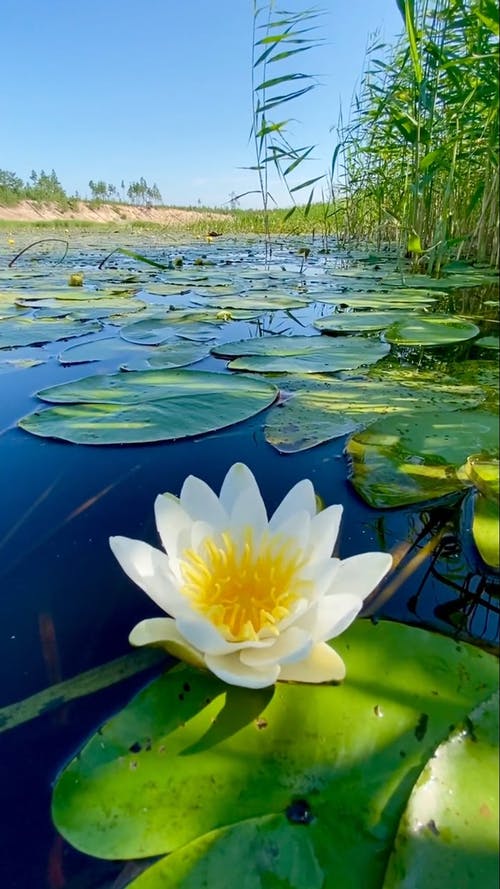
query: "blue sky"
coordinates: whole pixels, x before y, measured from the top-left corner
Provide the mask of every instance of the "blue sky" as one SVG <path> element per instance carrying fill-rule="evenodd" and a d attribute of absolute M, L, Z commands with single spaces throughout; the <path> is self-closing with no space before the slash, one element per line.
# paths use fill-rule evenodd
<path fill-rule="evenodd" d="M 0 55 L 0 168 L 14 171 L 25 180 L 32 169 L 55 169 L 66 191 L 88 195 L 88 179 L 103 179 L 118 186 L 144 176 L 150 185 L 156 181 L 166 203 L 178 205 L 222 205 L 232 192 L 239 193 L 256 187 L 255 175 L 241 168 L 255 163 L 248 137 L 251 123 L 251 78 L 252 0 L 143 0 L 142 4 L 110 0 L 2 0 L 2 51 Z M 293 145 L 316 144 L 315 159 L 304 171 L 306 178 L 327 170 L 336 138 L 329 129 L 337 123 L 340 100 L 346 109 L 361 72 L 368 36 L 378 28 L 385 39 L 392 43 L 402 24 L 395 0 L 327 0 L 321 26 L 324 46 L 305 55 L 295 69 L 316 74 L 322 85 L 288 110 L 296 120 L 290 129 Z M 285 0 L 276 6 L 294 10 L 306 8 L 307 1 Z M 271 190 L 279 203 L 286 203 L 281 188 L 274 183 Z M 249 196 L 241 205 L 258 205 L 258 200 Z"/>

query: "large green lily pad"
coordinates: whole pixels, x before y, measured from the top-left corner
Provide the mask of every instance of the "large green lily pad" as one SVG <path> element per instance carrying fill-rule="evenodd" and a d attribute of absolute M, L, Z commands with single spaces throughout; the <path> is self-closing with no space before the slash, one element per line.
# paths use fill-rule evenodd
<path fill-rule="evenodd" d="M 357 312 L 340 312 L 327 316 L 319 318 L 314 321 L 314 327 L 325 333 L 354 333 L 359 332 L 384 330 L 401 318 L 401 313 L 386 311 L 371 311 L 367 312 L 363 311 Z"/>
<path fill-rule="evenodd" d="M 395 289 L 388 291 L 361 291 L 351 290 L 338 293 L 322 293 L 315 294 L 316 301 L 328 304 L 332 304 L 350 307 L 356 309 L 366 309 L 389 310 L 407 309 L 411 310 L 432 304 L 435 300 L 436 296 L 424 291 L 415 291 L 412 295 Z"/>
<path fill-rule="evenodd" d="M 380 889 L 404 808 L 423 767 L 454 726 L 495 690 L 498 680 L 496 659 L 480 650 L 425 631 L 393 623 L 358 621 L 335 644 L 347 664 L 347 680 L 340 686 L 279 684 L 273 689 L 253 691 L 226 686 L 211 675 L 182 666 L 157 679 L 105 725 L 63 771 L 55 786 L 52 817 L 65 838 L 82 851 L 105 858 L 132 858 L 174 853 L 136 880 L 137 889 L 186 889 L 206 885 L 230 889 L 245 862 L 245 885 L 257 889 L 288 885 L 298 889 L 350 889 L 354 886 Z"/>
<path fill-rule="evenodd" d="M 71 319 L 34 319 L 23 316 L 16 318 L 11 318 L 0 321 L 0 349 L 14 347 L 39 344 L 77 337 L 92 333 L 98 332 L 102 326 L 98 321 L 89 321 L 85 322 Z"/>
<path fill-rule="evenodd" d="M 215 337 L 215 327 L 205 321 L 198 320 L 193 312 L 191 315 L 183 314 L 181 318 L 176 312 L 170 312 L 160 315 L 156 315 L 127 325 L 121 329 L 120 335 L 124 340 L 141 345 L 160 345 L 171 340 L 177 336 L 183 337 L 200 341 L 206 341 Z"/>
<path fill-rule="evenodd" d="M 68 347 L 59 353 L 58 360 L 61 364 L 68 365 L 90 362 L 114 360 L 118 365 L 132 356 L 136 356 L 138 360 L 144 360 L 151 355 L 153 350 L 145 346 L 129 343 L 118 337 L 114 336 L 100 339 Z"/>
<path fill-rule="evenodd" d="M 234 358 L 229 365 L 230 369 L 278 373 L 311 373 L 332 372 L 347 369 L 351 369 L 377 362 L 389 352 L 390 347 L 380 341 L 354 337 L 336 340 L 324 337 L 313 337 L 277 335 L 221 344 L 213 347 L 211 351 L 215 356 Z"/>
<path fill-rule="evenodd" d="M 67 402 L 56 407 L 35 411 L 19 421 L 20 427 L 34 435 L 61 439 L 75 443 L 99 445 L 126 444 L 180 439 L 214 431 L 247 419 L 270 405 L 277 395 L 276 386 L 259 379 L 216 373 L 177 370 L 165 371 L 149 371 L 97 376 L 45 390 L 42 397 Z M 77 399 L 87 399 L 84 403 L 68 403 Z"/>
<path fill-rule="evenodd" d="M 484 562 L 497 571 L 500 567 L 500 476 L 498 460 L 489 460 L 477 455 L 470 455 L 464 468 L 467 475 L 477 489 L 474 501 L 472 525 L 472 533 L 474 542 Z"/>
<path fill-rule="evenodd" d="M 385 414 L 405 414 L 426 411 L 431 407 L 447 412 L 476 406 L 482 401 L 481 391 L 473 387 L 447 384 L 436 379 L 436 375 L 427 374 L 424 383 L 419 383 L 403 373 L 399 380 L 396 373 L 393 380 L 382 374 L 380 380 L 371 379 L 371 370 L 368 376 L 362 379 L 341 379 L 333 377 L 303 377 L 297 376 L 274 380 L 284 391 L 285 399 L 270 410 L 266 417 L 265 436 L 267 441 L 281 453 L 293 453 L 313 447 L 333 438 L 342 436 L 364 428 Z"/>
<path fill-rule="evenodd" d="M 208 356 L 209 352 L 209 344 L 193 342 L 186 340 L 176 340 L 154 348 L 148 352 L 148 357 L 142 360 L 138 357 L 121 365 L 122 370 L 132 371 L 146 369 L 165 369 L 186 366 L 199 361 Z"/>
<path fill-rule="evenodd" d="M 309 304 L 309 301 L 295 296 L 292 294 L 282 293 L 276 294 L 271 291 L 260 294 L 252 292 L 226 296 L 219 295 L 210 297 L 202 297 L 203 305 L 221 309 L 243 309 L 253 312 L 284 310 L 288 309 L 301 308 Z M 193 293 L 193 302 L 196 296 Z"/>
<path fill-rule="evenodd" d="M 400 826 L 382 889 L 413 889 L 417 886 L 433 889 L 457 887 L 461 889 L 494 889 L 499 880 L 498 849 L 499 815 L 498 782 L 498 738 L 499 728 L 498 697 L 497 692 L 475 709 L 436 751 L 419 778 L 411 796 Z"/>
<path fill-rule="evenodd" d="M 443 416 L 442 411 L 407 415 L 390 416 L 378 421 L 367 429 L 352 436 L 345 449 L 352 462 L 352 482 L 357 492 L 372 506 L 379 508 L 401 506 L 437 498 L 459 491 L 470 483 L 465 473 L 459 471 L 471 453 L 481 452 L 494 457 L 498 456 L 498 414 L 482 410 L 448 412 Z"/>
<path fill-rule="evenodd" d="M 438 346 L 456 343 L 476 337 L 480 332 L 478 327 L 471 322 L 452 316 L 440 315 L 436 314 L 427 316 L 414 316 L 396 321 L 385 331 L 385 338 L 390 343 L 403 346 Z"/>

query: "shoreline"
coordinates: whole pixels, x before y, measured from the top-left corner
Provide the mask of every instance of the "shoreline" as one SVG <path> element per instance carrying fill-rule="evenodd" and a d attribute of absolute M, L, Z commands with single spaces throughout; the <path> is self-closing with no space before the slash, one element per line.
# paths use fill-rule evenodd
<path fill-rule="evenodd" d="M 187 227 L 201 223 L 211 224 L 223 220 L 231 220 L 232 214 L 223 212 L 169 207 L 151 207 L 104 203 L 100 204 L 82 201 L 71 201 L 65 208 L 54 202 L 40 202 L 24 200 L 14 205 L 0 205 L 0 223 L 56 223 L 72 222 L 125 225 L 136 222 L 175 228 Z"/>

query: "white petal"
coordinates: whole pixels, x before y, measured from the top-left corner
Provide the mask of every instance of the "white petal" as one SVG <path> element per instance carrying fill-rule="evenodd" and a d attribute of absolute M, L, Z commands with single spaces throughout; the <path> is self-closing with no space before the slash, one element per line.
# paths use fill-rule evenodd
<path fill-rule="evenodd" d="M 122 568 L 132 581 L 145 591 L 158 606 L 175 617 L 186 610 L 186 603 L 179 590 L 171 573 L 168 557 L 159 550 L 142 541 L 117 536 L 110 538 L 110 547 Z"/>
<path fill-rule="evenodd" d="M 207 655 L 205 658 L 206 665 L 214 674 L 224 681 L 232 685 L 249 688 L 257 689 L 267 687 L 275 683 L 279 675 L 280 669 L 277 665 L 273 665 L 261 670 L 247 666 L 241 662 L 238 654 L 232 654 L 225 656 L 219 656 Z"/>
<path fill-rule="evenodd" d="M 345 676 L 346 670 L 342 659 L 335 650 L 325 643 L 318 643 L 312 649 L 309 655 L 303 660 L 284 665 L 281 669 L 280 680 L 294 681 L 308 683 L 320 683 L 334 681 L 341 681 Z"/>
<path fill-rule="evenodd" d="M 311 524 L 310 538 L 312 547 L 309 556 L 312 561 L 327 559 L 333 552 L 337 539 L 342 517 L 343 507 L 340 505 L 333 505 L 326 508 L 319 513 L 312 519 Z"/>
<path fill-rule="evenodd" d="M 205 662 L 201 654 L 184 639 L 177 629 L 175 621 L 168 618 L 155 618 L 141 621 L 132 630 L 129 636 L 129 642 L 134 646 L 152 645 L 163 648 L 178 659 L 197 667 L 205 667 Z"/>
<path fill-rule="evenodd" d="M 319 562 L 307 563 L 301 571 L 301 578 L 308 581 L 312 584 L 312 589 L 309 597 L 311 601 L 315 601 L 327 593 L 335 583 L 335 581 L 340 563 L 340 559 L 330 558 Z"/>
<path fill-rule="evenodd" d="M 204 540 L 208 538 L 213 539 L 218 537 L 218 534 L 212 525 L 205 521 L 197 521 L 192 523 L 190 530 L 190 537 L 189 546 L 197 552 L 199 552 L 201 546 Z"/>
<path fill-rule="evenodd" d="M 280 526 L 276 533 L 277 538 L 289 539 L 294 550 L 293 555 L 295 555 L 297 550 L 305 550 L 309 543 L 311 519 L 307 511 L 303 510 L 288 517 Z"/>
<path fill-rule="evenodd" d="M 235 501 L 231 512 L 229 526 L 232 532 L 236 534 L 242 530 L 249 527 L 254 530 L 256 539 L 268 528 L 268 521 L 266 508 L 258 487 L 254 487 L 248 487 L 239 494 Z"/>
<path fill-rule="evenodd" d="M 378 552 L 368 552 L 345 559 L 340 562 L 332 594 L 343 593 L 349 593 L 364 599 L 372 592 L 389 570 L 392 564 L 392 556 L 386 553 Z"/>
<path fill-rule="evenodd" d="M 274 513 L 269 523 L 270 530 L 275 533 L 281 524 L 286 521 L 293 515 L 298 512 L 306 511 L 311 518 L 316 515 L 316 501 L 314 489 L 310 480 L 304 479 L 296 484 L 288 493 L 284 498 Z"/>
<path fill-rule="evenodd" d="M 228 516 L 219 499 L 212 489 L 203 481 L 193 476 L 188 476 L 185 481 L 181 489 L 180 500 L 181 505 L 186 511 L 193 521 L 199 520 L 207 522 L 213 526 L 222 529 L 228 526 Z"/>
<path fill-rule="evenodd" d="M 257 649 L 251 648 L 241 651 L 240 656 L 242 663 L 259 668 L 274 664 L 282 664 L 305 658 L 312 646 L 313 642 L 311 635 L 293 625 L 278 637 L 271 647 Z"/>
<path fill-rule="evenodd" d="M 229 515 L 232 513 L 235 503 L 240 494 L 246 489 L 250 488 L 257 492 L 259 491 L 257 483 L 253 474 L 245 464 L 239 463 L 235 463 L 229 470 L 224 479 L 221 489 L 219 497 L 221 504 Z"/>
<path fill-rule="evenodd" d="M 238 651 L 244 648 L 258 648 L 271 646 L 276 637 L 272 637 L 246 642 L 235 642 L 227 641 L 214 624 L 206 618 L 192 611 L 189 615 L 185 614 L 178 617 L 177 624 L 178 628 L 182 635 L 196 648 L 204 653 L 212 655 L 223 655 Z"/>
<path fill-rule="evenodd" d="M 319 600 L 315 606 L 316 619 L 315 626 L 312 632 L 313 637 L 316 642 L 322 642 L 333 638 L 341 634 L 353 621 L 361 609 L 363 602 L 361 597 L 346 593 L 334 593 Z"/>
<path fill-rule="evenodd" d="M 182 507 L 178 498 L 170 494 L 164 494 L 157 497 L 155 503 L 155 515 L 157 528 L 165 551 L 171 556 L 175 558 L 178 553 L 179 538 L 183 537 L 186 531 L 193 522 L 187 513 Z"/>

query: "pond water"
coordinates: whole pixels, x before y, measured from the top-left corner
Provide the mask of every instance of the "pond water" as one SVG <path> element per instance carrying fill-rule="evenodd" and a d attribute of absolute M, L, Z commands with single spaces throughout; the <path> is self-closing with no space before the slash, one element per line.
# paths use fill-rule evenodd
<path fill-rule="evenodd" d="M 368 613 L 425 627 L 491 648 L 498 643 L 500 592 L 499 573 L 480 558 L 470 535 L 474 492 L 464 490 L 436 500 L 389 509 L 370 506 L 350 483 L 345 433 L 306 449 L 283 453 L 267 441 L 264 425 L 275 407 L 222 429 L 177 440 L 93 446 L 32 434 L 17 426 L 17 421 L 44 406 L 34 394 L 47 387 L 117 370 L 123 364 L 144 368 L 154 348 L 120 337 L 120 330 L 144 318 L 178 310 L 212 312 L 211 323 L 196 316 L 180 321 L 183 341 L 211 346 L 276 336 L 309 336 L 334 343 L 343 338 L 320 335 L 313 320 L 363 310 L 396 312 L 406 318 L 419 295 L 403 295 L 409 280 L 394 279 L 395 256 L 319 252 L 313 244 L 305 266 L 298 241 L 275 243 L 269 269 L 265 270 L 263 246 L 254 240 L 214 239 L 209 242 L 164 243 L 159 236 L 72 235 L 67 255 L 60 263 L 61 245 L 51 241 L 30 249 L 9 268 L 13 255 L 36 238 L 25 233 L 15 246 L 3 244 L 0 253 L 0 474 L 1 620 L 0 707 L 6 707 L 130 652 L 127 637 L 134 623 L 157 612 L 152 602 L 126 578 L 109 551 L 108 536 L 116 534 L 157 542 L 152 503 L 160 491 L 178 492 L 187 474 L 197 474 L 218 490 L 228 467 L 237 460 L 246 463 L 257 477 L 270 512 L 295 482 L 308 476 L 325 504 L 340 502 L 345 507 L 339 550 L 342 557 L 379 549 L 393 552 L 399 564 L 368 606 Z M 155 671 L 154 665 L 121 682 L 59 706 L 4 732 L 5 710 L 0 713 L 1 781 L 4 794 L 3 852 L 0 858 L 0 885 L 13 889 L 84 889 L 125 886 L 134 866 L 96 861 L 71 849 L 56 835 L 50 820 L 51 785 L 59 769 L 106 717 L 121 706 Z M 472 272 L 457 268 L 457 285 L 421 302 L 425 316 L 454 314 L 480 328 L 474 336 L 440 347 L 423 348 L 394 343 L 370 368 L 352 362 L 339 370 L 337 379 L 369 385 L 368 371 L 402 369 L 425 390 L 427 373 L 459 375 L 460 365 L 474 370 L 490 404 L 496 341 L 477 345 L 478 337 L 498 337 L 498 279 L 465 280 Z M 84 288 L 70 288 L 79 298 L 76 325 L 93 324 L 99 329 L 65 340 L 38 333 L 39 342 L 14 345 L 22 319 L 68 318 L 68 276 L 78 272 L 84 275 Z M 104 340 L 120 341 L 124 351 L 89 363 L 61 364 L 57 357 L 69 347 Z M 207 354 L 187 371 L 215 371 L 228 375 L 227 358 Z M 89 301 L 102 291 L 123 303 L 104 316 Z M 100 265 L 117 244 L 170 268 L 159 269 L 119 252 Z M 377 329 L 350 337 L 380 345 L 387 338 Z M 274 380 L 286 398 L 287 386 L 281 366 Z M 162 326 L 140 333 L 149 342 L 164 333 Z M 147 305 L 132 313 L 125 300 L 140 299 Z M 266 308 L 270 296 L 283 307 Z M 246 305 L 248 318 L 234 317 Z"/>

